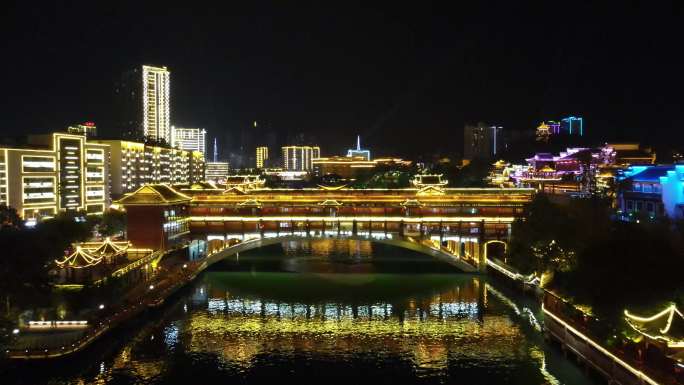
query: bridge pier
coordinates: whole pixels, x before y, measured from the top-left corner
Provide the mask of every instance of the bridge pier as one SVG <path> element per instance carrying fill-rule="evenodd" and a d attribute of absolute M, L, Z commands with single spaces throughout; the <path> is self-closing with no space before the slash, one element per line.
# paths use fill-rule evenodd
<path fill-rule="evenodd" d="M 486 272 L 487 265 L 486 258 L 485 230 L 485 224 L 484 220 L 481 220 L 479 228 L 478 251 L 478 268 L 480 272 Z"/>

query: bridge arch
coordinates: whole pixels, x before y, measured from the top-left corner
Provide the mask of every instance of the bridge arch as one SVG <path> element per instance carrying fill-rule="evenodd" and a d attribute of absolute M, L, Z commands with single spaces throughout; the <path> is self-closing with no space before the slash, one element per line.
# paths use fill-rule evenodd
<path fill-rule="evenodd" d="M 484 243 L 483 248 L 485 258 L 494 257 L 502 257 L 506 253 L 508 245 L 506 241 L 500 240 L 489 240 Z M 490 247 L 491 245 L 495 245 L 499 247 L 499 250 L 501 250 L 501 254 L 499 255 L 493 255 L 492 251 Z M 502 251 L 500 248 L 501 246 L 503 249 Z"/>
<path fill-rule="evenodd" d="M 423 242 L 416 238 L 404 237 L 381 238 L 358 236 L 332 237 L 314 236 L 301 236 L 288 234 L 280 236 L 251 238 L 233 245 L 225 244 L 224 247 L 214 251 L 206 257 L 203 268 L 207 267 L 242 252 L 288 241 L 300 240 L 331 239 L 342 239 L 361 240 L 398 247 L 418 252 L 434 258 L 436 260 L 447 263 L 459 269 L 464 272 L 477 272 L 478 269 L 455 255 L 435 247 L 430 242 Z"/>

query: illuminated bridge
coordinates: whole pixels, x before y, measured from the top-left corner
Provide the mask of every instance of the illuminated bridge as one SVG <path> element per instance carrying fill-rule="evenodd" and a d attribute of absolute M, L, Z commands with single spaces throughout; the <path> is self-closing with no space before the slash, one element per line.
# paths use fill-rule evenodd
<path fill-rule="evenodd" d="M 280 189 L 235 187 L 225 190 L 206 184 L 199 184 L 182 189 L 161 185 L 147 185 L 119 200 L 128 212 L 128 238 L 135 246 L 157 249 L 169 248 L 176 243 L 190 241 L 205 244 L 212 263 L 237 252 L 289 239 L 305 237 L 329 237 L 365 239 L 420 251 L 455 265 L 466 271 L 484 270 L 489 248 L 504 249 L 509 238 L 511 224 L 522 212 L 524 203 L 530 202 L 534 189 L 468 188 L 447 188 L 431 185 L 400 189 L 354 189 L 342 188 Z"/>

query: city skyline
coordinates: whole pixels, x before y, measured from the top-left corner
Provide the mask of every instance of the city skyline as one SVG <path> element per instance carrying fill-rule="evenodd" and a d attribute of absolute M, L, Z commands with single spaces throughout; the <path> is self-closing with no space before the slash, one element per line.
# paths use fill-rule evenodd
<path fill-rule="evenodd" d="M 676 21 L 680 8 L 645 10 L 631 4 L 615 10 L 579 4 L 562 11 L 551 8 L 534 9 L 539 15 L 527 14 L 530 8 L 510 9 L 505 5 L 456 11 L 427 5 L 414 10 L 402 9 L 306 7 L 296 11 L 287 7 L 241 7 L 223 24 L 211 8 L 192 17 L 170 6 L 143 25 L 122 23 L 140 12 L 137 8 L 99 6 L 54 9 L 60 28 L 37 8 L 16 5 L 14 21 L 5 26 L 14 38 L 7 42 L 7 51 L 15 60 L 3 63 L 7 92 L 13 95 L 0 119 L 3 137 L 12 132 L 49 133 L 78 121 L 94 121 L 104 136 L 116 131 L 115 117 L 108 110 L 115 82 L 123 72 L 141 65 L 166 66 L 173 74 L 171 124 L 205 128 L 211 137 L 218 137 L 225 159 L 240 135 L 256 120 L 269 122 L 274 135 L 285 137 L 300 133 L 317 136 L 320 147 L 338 153 L 347 147 L 336 144 L 360 133 L 368 147 L 383 155 L 391 153 L 412 157 L 429 152 L 459 154 L 463 146 L 461 131 L 466 124 L 481 121 L 497 122 L 509 130 L 534 130 L 540 121 L 565 116 L 583 116 L 591 137 L 606 137 L 612 140 L 638 140 L 642 130 L 649 130 L 648 141 L 668 144 L 680 136 L 682 122 L 675 99 L 682 79 L 666 46 L 671 46 L 681 27 Z M 38 92 L 45 97 L 40 114 L 28 114 L 24 101 Z M 97 19 L 100 26 L 83 35 L 74 20 Z M 191 34 L 164 28 L 181 20 L 198 26 Z M 23 21 L 32 14 L 38 18 L 36 33 L 23 32 Z M 146 29 L 164 29 L 168 35 L 163 41 L 142 31 Z M 77 54 L 90 57 L 73 70 L 70 58 Z M 38 65 L 61 73 L 58 77 L 38 71 Z M 417 132 L 430 130 L 432 137 L 415 137 Z M 637 73 L 649 73 L 649 81 L 632 76 Z M 607 16 L 614 20 L 610 28 L 603 26 Z M 453 137 L 452 141 L 435 141 L 443 136 Z"/>

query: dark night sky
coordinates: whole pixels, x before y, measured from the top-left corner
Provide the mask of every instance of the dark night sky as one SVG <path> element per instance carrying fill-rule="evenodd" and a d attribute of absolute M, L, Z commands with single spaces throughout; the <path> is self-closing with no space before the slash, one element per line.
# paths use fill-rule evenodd
<path fill-rule="evenodd" d="M 615 3 L 601 7 L 574 1 L 549 1 L 531 6 L 513 2 L 478 2 L 478 8 L 430 5 L 423 1 L 399 8 L 391 3 L 371 7 L 342 2 L 332 5 L 286 1 L 273 4 L 244 2 L 248 8 L 238 8 L 233 1 L 221 6 L 176 7 L 140 1 L 129 5 L 119 2 L 92 1 L 84 4 L 42 5 L 36 2 L 8 7 L 2 26 L 2 106 L 0 112 L 0 136 L 61 129 L 71 123 L 90 120 L 109 133 L 116 130 L 112 108 L 113 84 L 122 72 L 140 64 L 167 65 L 172 73 L 172 121 L 176 126 L 205 127 L 211 136 L 228 142 L 255 120 L 265 121 L 280 134 L 302 132 L 317 137 L 326 156 L 353 145 L 357 132 L 373 150 L 407 156 L 439 152 L 460 154 L 464 122 L 482 120 L 512 129 L 533 129 L 541 119 L 558 119 L 569 114 L 584 115 L 586 129 L 597 140 L 632 140 L 676 144 L 684 138 L 683 81 L 684 18 L 678 2 Z"/>

